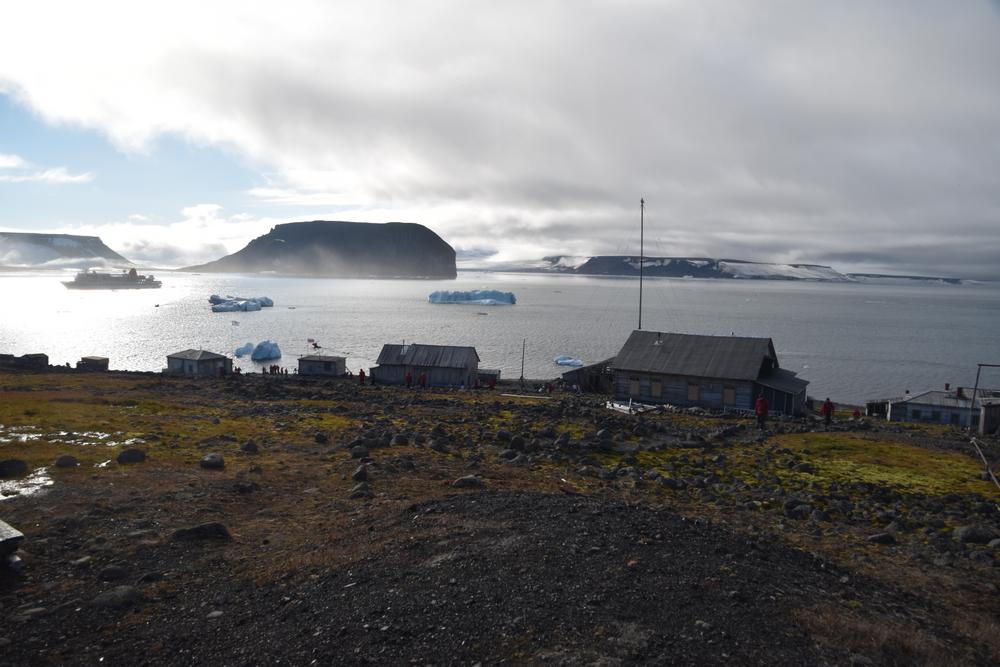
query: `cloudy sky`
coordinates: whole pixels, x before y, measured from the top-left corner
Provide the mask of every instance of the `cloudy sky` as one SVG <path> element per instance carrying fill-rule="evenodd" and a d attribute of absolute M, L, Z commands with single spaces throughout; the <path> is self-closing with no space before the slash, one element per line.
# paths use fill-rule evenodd
<path fill-rule="evenodd" d="M 164 267 L 194 263 L 234 251 L 278 222 L 317 219 L 421 222 L 468 256 L 496 263 L 559 254 L 586 255 L 637 252 L 639 196 L 647 198 L 647 253 L 832 264 L 838 269 L 1000 278 L 1000 3 L 983 0 L 858 0 L 522 1 L 304 2 L 32 2 L 6 3 L 0 23 L 0 230 L 93 233 L 133 260 Z"/>

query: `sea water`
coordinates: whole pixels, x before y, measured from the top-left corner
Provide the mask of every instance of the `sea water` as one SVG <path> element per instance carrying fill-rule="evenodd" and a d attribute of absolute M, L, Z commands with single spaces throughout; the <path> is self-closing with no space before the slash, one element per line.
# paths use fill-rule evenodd
<path fill-rule="evenodd" d="M 72 275 L 49 273 L 0 273 L 0 352 L 17 354 L 45 352 L 53 364 L 72 363 L 87 355 L 109 357 L 111 369 L 157 371 L 165 367 L 167 354 L 191 348 L 230 354 L 247 342 L 276 341 L 284 353 L 279 365 L 295 369 L 297 356 L 316 353 L 344 356 L 351 371 L 372 367 L 384 343 L 414 343 L 475 346 L 484 368 L 500 368 L 504 379 L 520 377 L 523 345 L 525 378 L 554 379 L 567 369 L 552 362 L 562 354 L 593 363 L 615 355 L 638 322 L 639 288 L 636 279 L 473 272 L 460 272 L 456 281 L 314 279 L 210 274 L 163 273 L 161 290 L 75 291 L 60 284 Z M 957 384 L 971 387 L 978 363 L 1000 363 L 1000 284 L 941 285 L 937 284 L 892 285 L 738 280 L 646 279 L 643 291 L 642 328 L 666 332 L 771 337 L 782 365 L 810 382 L 809 395 L 848 403 Z M 514 292 L 518 304 L 510 306 L 432 304 L 426 299 L 432 291 L 486 289 Z M 256 312 L 212 313 L 208 299 L 211 294 L 272 297 L 276 305 Z M 1000 388 L 1000 369 L 985 369 L 981 384 Z M 246 372 L 258 371 L 263 366 L 245 358 L 234 361 Z"/>

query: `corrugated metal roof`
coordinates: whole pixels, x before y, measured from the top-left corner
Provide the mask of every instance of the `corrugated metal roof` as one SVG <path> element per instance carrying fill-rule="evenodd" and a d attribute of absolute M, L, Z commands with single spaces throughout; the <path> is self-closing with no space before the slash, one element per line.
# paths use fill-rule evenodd
<path fill-rule="evenodd" d="M 613 366 L 617 370 L 627 370 L 697 377 L 742 380 L 756 380 L 761 371 L 762 364 L 765 358 L 772 358 L 777 365 L 777 360 L 771 339 L 728 336 L 714 336 L 668 333 L 640 330 L 634 330 L 617 356 Z"/>
<path fill-rule="evenodd" d="M 329 362 L 342 361 L 346 359 L 340 356 L 318 355 L 307 355 L 299 358 L 299 361 Z"/>
<path fill-rule="evenodd" d="M 779 368 L 776 368 L 757 378 L 757 382 L 761 385 L 787 393 L 796 394 L 804 390 L 809 385 L 808 381 L 798 378 L 794 372 Z"/>
<path fill-rule="evenodd" d="M 897 403 L 905 403 L 914 405 L 951 408 L 960 408 L 969 409 L 972 389 L 964 389 L 962 398 L 954 391 L 931 390 L 893 401 Z M 977 391 L 975 403 L 972 407 L 976 408 L 980 406 L 981 402 L 997 398 L 995 391 L 981 389 Z"/>
<path fill-rule="evenodd" d="M 171 354 L 167 358 L 173 358 L 196 361 L 214 359 L 223 359 L 228 358 L 224 355 L 202 350 L 189 349 Z"/>
<path fill-rule="evenodd" d="M 479 362 L 479 358 L 475 348 L 463 346 L 446 346 L 415 344 L 402 345 L 396 344 L 385 344 L 382 349 L 377 360 L 377 365 L 384 365 L 388 366 L 399 365 L 446 368 L 466 368 Z"/>

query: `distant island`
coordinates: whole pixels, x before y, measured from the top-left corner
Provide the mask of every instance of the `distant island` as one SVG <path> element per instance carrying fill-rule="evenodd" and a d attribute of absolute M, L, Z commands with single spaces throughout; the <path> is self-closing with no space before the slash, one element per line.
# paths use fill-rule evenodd
<path fill-rule="evenodd" d="M 842 273 L 829 266 L 803 263 L 788 264 L 755 262 L 735 259 L 719 259 L 704 257 L 644 257 L 642 261 L 643 275 L 649 277 L 804 281 L 835 282 L 931 282 L 953 284 L 962 284 L 962 279 L 916 276 L 896 276 L 881 274 Z M 578 257 L 557 255 L 545 257 L 540 261 L 517 265 L 509 265 L 497 270 L 520 272 L 603 276 L 639 276 L 640 257 L 636 256 L 604 256 Z"/>
<path fill-rule="evenodd" d="M 25 233 L 17 232 L 0 232 L 0 266 L 15 268 L 84 268 L 99 265 L 110 267 L 129 267 L 133 264 L 127 259 L 110 248 L 98 237 L 66 234 Z"/>
<path fill-rule="evenodd" d="M 454 249 L 434 232 L 421 224 L 392 222 L 379 224 L 342 221 L 311 221 L 276 225 L 268 234 L 253 240 L 243 249 L 214 261 L 180 270 L 193 272 L 270 273 L 285 275 L 350 278 L 366 278 L 451 279 L 457 276 Z"/>

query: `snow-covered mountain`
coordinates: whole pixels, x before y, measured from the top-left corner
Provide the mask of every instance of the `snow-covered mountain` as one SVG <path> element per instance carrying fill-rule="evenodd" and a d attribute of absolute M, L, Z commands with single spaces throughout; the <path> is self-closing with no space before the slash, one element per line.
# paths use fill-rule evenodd
<path fill-rule="evenodd" d="M 645 257 L 642 261 L 643 274 L 652 277 L 684 277 L 738 279 L 800 280 L 836 282 L 850 282 L 851 278 L 828 266 L 809 264 L 785 264 L 752 262 L 732 259 L 658 257 Z M 635 256 L 612 256 L 578 257 L 552 256 L 544 258 L 541 264 L 525 268 L 535 271 L 589 275 L 635 276 L 639 274 L 640 258 Z"/>
<path fill-rule="evenodd" d="M 131 267 L 131 262 L 105 245 L 99 237 L 62 234 L 27 233 L 15 232 L 0 232 L 0 266 L 40 268 L 82 268 L 98 266 L 115 267 Z"/>

